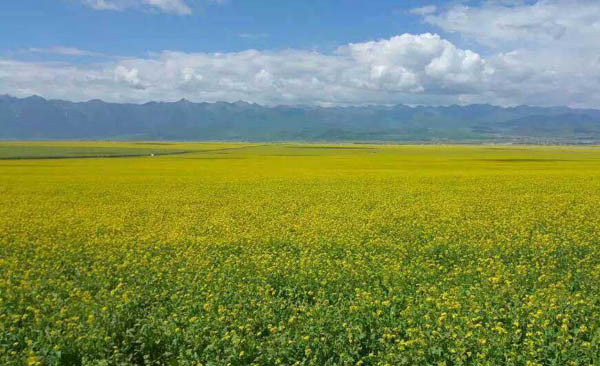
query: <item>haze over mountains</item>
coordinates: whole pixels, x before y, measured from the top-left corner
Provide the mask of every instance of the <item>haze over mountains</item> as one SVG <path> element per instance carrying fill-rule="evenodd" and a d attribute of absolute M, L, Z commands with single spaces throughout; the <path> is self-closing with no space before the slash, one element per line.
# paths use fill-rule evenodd
<path fill-rule="evenodd" d="M 557 107 L 550 108 L 523 106 L 508 108 L 489 105 L 477 105 L 436 107 L 428 106 L 410 107 L 405 105 L 385 106 L 326 107 L 304 106 L 280 106 L 270 107 L 242 102 L 193 103 L 186 100 L 175 102 L 151 102 L 143 104 L 108 103 L 98 100 L 77 103 L 60 100 L 47 100 L 38 96 L 18 98 L 0 95 L 0 139 L 95 139 L 172 140 L 317 141 L 397 142 L 418 141 L 442 142 L 446 141 L 547 142 L 594 143 L 600 141 L 600 110 Z"/>

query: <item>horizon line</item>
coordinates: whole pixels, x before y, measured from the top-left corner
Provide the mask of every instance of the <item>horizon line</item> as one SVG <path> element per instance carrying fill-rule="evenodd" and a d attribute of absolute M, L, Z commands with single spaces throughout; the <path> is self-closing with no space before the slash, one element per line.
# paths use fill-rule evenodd
<path fill-rule="evenodd" d="M 563 105 L 542 106 L 538 105 L 520 104 L 506 106 L 488 103 L 456 104 L 445 104 L 433 105 L 396 103 L 398 104 L 346 104 L 330 105 L 308 104 L 275 104 L 271 105 L 258 103 L 244 100 L 230 101 L 220 100 L 222 101 L 192 101 L 186 98 L 182 98 L 176 101 L 160 100 L 151 100 L 144 102 L 118 102 L 106 101 L 100 98 L 96 98 L 80 101 L 76 101 L 65 99 L 44 97 L 37 94 L 32 94 L 28 96 L 20 97 L 5 93 L 7 94 L 0 94 L 0 100 L 3 98 L 10 98 L 19 100 L 32 99 L 38 98 L 50 102 L 54 101 L 78 104 L 97 102 L 108 104 L 135 105 L 141 106 L 149 104 L 175 104 L 179 103 L 202 104 L 217 104 L 221 103 L 226 104 L 244 104 L 263 107 L 264 108 L 290 107 L 319 108 L 327 109 L 342 108 L 396 107 L 401 106 L 411 108 L 446 108 L 457 107 L 462 108 L 474 106 L 487 106 L 504 109 L 512 109 L 524 107 L 548 109 L 557 108 L 564 108 L 572 110 L 595 110 L 600 111 L 600 108 L 580 108 Z"/>

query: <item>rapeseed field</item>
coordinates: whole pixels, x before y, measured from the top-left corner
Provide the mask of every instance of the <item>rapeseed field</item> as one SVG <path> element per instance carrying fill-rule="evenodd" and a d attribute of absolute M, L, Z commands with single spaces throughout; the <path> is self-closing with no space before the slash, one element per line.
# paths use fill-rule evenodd
<path fill-rule="evenodd" d="M 600 365 L 600 149 L 593 147 L 324 145 L 263 144 L 180 144 L 157 147 L 189 152 L 177 155 L 49 160 L 0 160 L 0 365 L 378 365 L 531 365 Z M 77 143 L 78 147 L 102 147 L 95 143 Z"/>

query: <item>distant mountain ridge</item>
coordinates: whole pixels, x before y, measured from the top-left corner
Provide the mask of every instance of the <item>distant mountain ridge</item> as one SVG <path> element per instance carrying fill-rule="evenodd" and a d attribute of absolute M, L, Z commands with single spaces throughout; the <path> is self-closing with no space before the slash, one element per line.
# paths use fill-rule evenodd
<path fill-rule="evenodd" d="M 314 106 L 278 106 L 270 107 L 242 102 L 193 103 L 184 99 L 177 102 L 150 102 L 143 104 L 111 103 L 95 100 L 84 102 L 72 102 L 60 100 L 48 100 L 38 96 L 23 98 L 0 95 L 0 139 L 112 139 L 135 140 L 232 140 L 255 141 L 354 141 L 362 142 L 455 141 L 535 141 L 589 143 L 600 141 L 600 110 L 559 107 L 542 107 L 520 106 L 507 108 L 483 104 L 462 106 L 424 106 L 410 107 L 405 105 L 385 106 L 320 107 Z"/>

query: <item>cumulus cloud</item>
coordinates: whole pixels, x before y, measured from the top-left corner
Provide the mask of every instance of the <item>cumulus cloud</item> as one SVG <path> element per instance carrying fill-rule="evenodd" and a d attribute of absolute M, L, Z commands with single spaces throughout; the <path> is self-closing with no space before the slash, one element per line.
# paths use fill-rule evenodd
<path fill-rule="evenodd" d="M 364 86 L 381 90 L 419 92 L 446 89 L 447 94 L 453 91 L 458 93 L 470 91 L 475 84 L 482 81 L 489 74 L 494 72 L 478 54 L 469 50 L 461 50 L 446 40 L 441 39 L 439 35 L 426 33 L 421 35 L 406 34 L 386 40 L 354 44 L 338 49 L 342 53 L 348 53 L 357 64 L 364 68 L 368 68 L 370 78 L 363 78 Z"/>
<path fill-rule="evenodd" d="M 488 46 L 495 48 L 510 48 L 536 45 L 540 44 L 549 45 L 559 43 L 564 45 L 571 44 L 589 47 L 597 45 L 597 41 L 600 34 L 600 2 L 593 0 L 540 0 L 535 2 L 515 1 L 510 2 L 502 1 L 488 1 L 479 6 L 456 5 L 440 11 L 423 14 L 425 22 L 438 27 L 447 32 L 454 32 Z"/>
<path fill-rule="evenodd" d="M 191 9 L 184 0 L 83 0 L 83 4 L 97 10 L 117 10 L 119 11 L 131 8 L 151 9 L 166 13 L 170 13 L 183 15 L 187 15 L 192 13 Z"/>
<path fill-rule="evenodd" d="M 425 23 L 438 27 L 442 31 L 456 34 L 465 39 L 480 45 L 486 54 L 487 63 L 494 68 L 496 74 L 504 76 L 495 80 L 496 88 L 505 91 L 502 100 L 521 100 L 526 94 L 531 96 L 523 100 L 532 103 L 550 103 L 600 107 L 595 96 L 600 79 L 598 75 L 600 52 L 597 47 L 600 36 L 600 3 L 596 0 L 543 0 L 533 1 L 507 0 L 489 0 L 474 6 L 470 6 L 463 3 L 421 14 Z"/>
<path fill-rule="evenodd" d="M 459 47 L 436 33 L 406 34 L 376 41 L 346 44 L 329 53 L 301 50 L 263 51 L 252 50 L 224 53 L 190 53 L 165 51 L 140 58 L 112 58 L 101 62 L 45 63 L 0 59 L 0 92 L 22 96 L 37 94 L 53 98 L 76 100 L 100 99 L 122 102 L 143 102 L 154 100 L 233 101 L 240 99 L 269 105 L 284 104 L 350 105 L 367 104 L 445 104 L 490 103 L 502 105 L 530 104 L 537 105 L 567 105 L 579 107 L 600 107 L 600 64 L 598 55 L 589 60 L 585 57 L 573 56 L 573 64 L 556 56 L 554 48 L 509 48 L 486 54 Z M 445 15 L 436 11 L 436 17 Z"/>
<path fill-rule="evenodd" d="M 98 98 L 116 101 L 174 100 L 183 97 L 193 100 L 230 101 L 241 99 L 267 104 L 294 104 L 298 103 L 319 104 L 407 103 L 426 103 L 430 101 L 444 103 L 457 101 L 461 94 L 478 92 L 478 85 L 494 72 L 482 57 L 474 52 L 457 48 L 451 43 L 434 34 L 403 35 L 384 40 L 344 45 L 331 54 L 301 50 L 267 51 L 250 50 L 232 53 L 189 53 L 166 51 L 145 58 L 119 59 L 109 62 L 89 64 L 50 64 L 4 60 L 0 74 L 0 92 L 17 93 L 21 95 L 33 93 L 59 98 L 75 99 Z"/>

